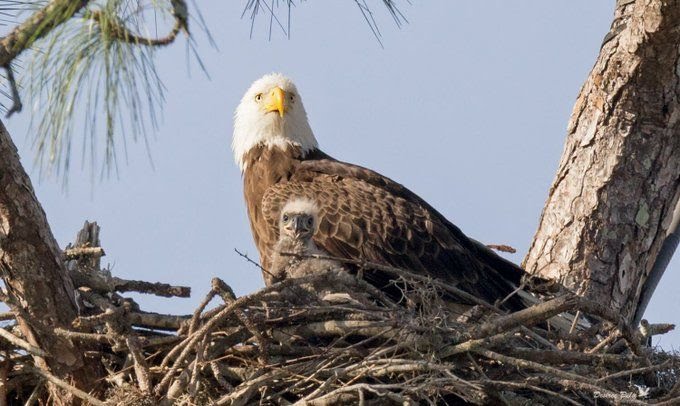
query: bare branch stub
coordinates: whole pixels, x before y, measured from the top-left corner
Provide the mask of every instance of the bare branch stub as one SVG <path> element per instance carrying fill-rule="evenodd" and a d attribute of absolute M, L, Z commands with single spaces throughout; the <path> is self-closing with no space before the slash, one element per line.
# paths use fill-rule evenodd
<path fill-rule="evenodd" d="M 100 258 L 106 254 L 100 244 L 99 238 L 100 226 L 95 222 L 86 221 L 83 227 L 79 232 L 73 245 L 69 245 L 63 252 L 62 257 L 65 261 L 71 277 L 77 287 L 85 286 L 101 294 L 106 294 L 114 292 L 136 292 L 150 294 L 163 297 L 190 297 L 190 287 L 172 285 L 158 282 L 153 283 L 144 281 L 122 279 L 111 275 L 109 270 L 100 268 Z"/>

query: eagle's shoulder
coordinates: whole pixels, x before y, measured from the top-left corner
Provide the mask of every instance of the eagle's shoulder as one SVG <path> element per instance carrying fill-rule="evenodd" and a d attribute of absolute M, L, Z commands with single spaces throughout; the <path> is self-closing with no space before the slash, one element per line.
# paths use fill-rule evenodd
<path fill-rule="evenodd" d="M 341 161 L 329 157 L 323 159 L 305 160 L 300 162 L 293 173 L 292 180 L 304 182 L 312 182 L 316 181 L 325 182 L 332 180 L 344 180 L 349 187 L 361 188 L 365 190 L 394 198 L 403 199 L 421 208 L 431 217 L 446 226 L 461 245 L 474 252 L 480 247 L 466 236 L 457 226 L 450 222 L 438 211 L 419 196 L 406 187 L 390 178 L 370 169 L 357 165 Z"/>

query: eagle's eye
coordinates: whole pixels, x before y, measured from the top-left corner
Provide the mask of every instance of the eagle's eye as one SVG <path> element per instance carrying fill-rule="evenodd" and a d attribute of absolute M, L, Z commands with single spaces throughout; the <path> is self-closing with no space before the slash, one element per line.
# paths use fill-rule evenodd
<path fill-rule="evenodd" d="M 260 102 L 262 99 L 262 95 L 263 97 L 262 93 L 258 93 L 255 97 L 255 101 L 258 102 Z"/>
<path fill-rule="evenodd" d="M 295 96 L 294 94 L 290 94 L 289 99 L 292 104 L 295 100 Z"/>
<path fill-rule="evenodd" d="M 310 218 L 307 218 L 306 224 L 309 228 L 310 227 L 313 225 L 313 218 L 309 217 Z"/>
<path fill-rule="evenodd" d="M 289 216 L 286 214 L 284 214 L 282 218 L 283 222 L 286 223 L 289 221 Z"/>

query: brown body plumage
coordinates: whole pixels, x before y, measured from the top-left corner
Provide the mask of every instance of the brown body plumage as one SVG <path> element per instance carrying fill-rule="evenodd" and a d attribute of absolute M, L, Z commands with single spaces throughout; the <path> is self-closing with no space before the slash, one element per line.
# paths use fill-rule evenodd
<path fill-rule="evenodd" d="M 442 279 L 491 302 L 505 297 L 518 284 L 523 272 L 519 267 L 503 259 L 481 244 L 468 238 L 454 225 L 417 195 L 398 183 L 371 170 L 336 160 L 319 150 L 310 131 L 312 142 L 306 144 L 300 133 L 254 137 L 246 147 L 235 129 L 235 149 L 238 161 L 243 170 L 244 192 L 251 227 L 264 269 L 270 268 L 272 250 L 278 239 L 278 221 L 283 205 L 292 198 L 301 197 L 313 200 L 318 206 L 319 226 L 314 239 L 319 248 L 336 257 L 361 260 L 408 269 Z M 294 94 L 299 99 L 293 84 L 280 81 L 283 94 Z M 246 92 L 242 104 L 253 96 Z M 278 120 L 275 116 L 267 115 L 268 120 Z M 280 106 L 281 120 L 286 119 Z M 257 81 L 249 91 L 258 87 Z M 305 123 L 304 109 L 300 106 Z M 241 119 L 237 110 L 237 121 Z"/>
<path fill-rule="evenodd" d="M 336 257 L 364 260 L 403 268 L 431 275 L 452 282 L 467 291 L 493 302 L 512 292 L 512 284 L 519 284 L 521 270 L 502 259 L 485 247 L 469 239 L 456 227 L 416 195 L 401 185 L 368 169 L 334 160 L 319 150 L 314 150 L 303 157 L 298 149 L 260 146 L 252 150 L 244 176 L 245 195 L 251 227 L 263 268 L 270 269 L 272 250 L 278 239 L 278 219 L 283 205 L 292 197 L 306 197 L 317 202 L 319 213 L 319 227 L 314 239 L 319 247 Z"/>

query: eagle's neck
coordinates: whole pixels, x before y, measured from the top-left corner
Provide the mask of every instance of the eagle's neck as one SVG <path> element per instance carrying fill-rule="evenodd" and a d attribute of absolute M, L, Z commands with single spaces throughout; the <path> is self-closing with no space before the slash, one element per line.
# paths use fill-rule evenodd
<path fill-rule="evenodd" d="M 288 237 L 283 237 L 285 238 L 281 238 L 277 245 L 276 251 L 278 252 L 299 255 L 309 255 L 316 254 L 317 250 L 316 246 L 313 241 L 314 240 L 308 239 L 304 240 L 300 239 L 296 239 Z"/>

